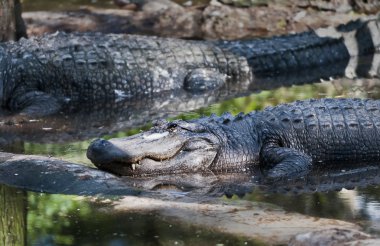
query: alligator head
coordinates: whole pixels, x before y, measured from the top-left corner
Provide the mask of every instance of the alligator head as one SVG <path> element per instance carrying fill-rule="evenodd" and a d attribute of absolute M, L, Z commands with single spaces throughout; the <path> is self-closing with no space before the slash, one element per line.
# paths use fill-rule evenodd
<path fill-rule="evenodd" d="M 213 162 L 217 154 L 219 147 L 218 139 L 200 124 L 182 121 L 175 121 L 173 122 L 157 122 L 151 130 L 130 137 L 108 140 L 99 139 L 92 142 L 87 151 L 87 156 L 98 168 L 121 175 L 142 175 L 172 173 L 183 173 L 197 171 L 204 169 L 208 169 Z"/>
<path fill-rule="evenodd" d="M 226 135 L 226 132 L 232 132 L 236 133 L 238 131 L 226 131 L 225 125 L 216 123 L 213 124 L 200 120 L 186 121 L 179 120 L 171 122 L 161 122 L 154 125 L 151 130 L 127 138 L 111 139 L 110 141 L 99 139 L 92 142 L 87 151 L 87 156 L 98 168 L 121 175 L 155 175 L 175 173 L 188 173 L 214 171 L 221 171 L 225 172 L 234 171 L 238 168 L 241 169 L 243 165 L 258 159 L 258 150 L 254 157 L 244 155 L 249 152 L 241 148 L 235 148 L 230 144 L 237 143 L 241 143 L 240 139 L 236 141 L 230 141 L 234 137 Z M 252 150 L 254 145 L 248 147 Z"/>

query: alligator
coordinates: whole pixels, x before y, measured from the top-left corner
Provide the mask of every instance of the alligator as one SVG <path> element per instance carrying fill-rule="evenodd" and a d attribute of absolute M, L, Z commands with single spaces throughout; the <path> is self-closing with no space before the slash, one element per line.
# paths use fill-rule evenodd
<path fill-rule="evenodd" d="M 350 65 L 350 57 L 371 54 L 377 49 L 379 32 L 377 20 L 352 22 L 334 29 L 321 29 L 298 34 L 246 41 L 194 41 L 121 34 L 79 33 L 68 34 L 58 33 L 0 44 L 0 97 L 2 107 L 28 117 L 39 117 L 58 113 L 72 103 L 85 102 L 119 100 L 147 95 L 153 96 L 165 91 L 182 90 L 201 92 L 214 89 L 229 83 L 254 83 L 256 75 L 286 71 L 293 71 L 312 67 L 323 66 L 338 62 L 346 63 L 346 69 L 338 72 L 344 74 Z"/>
<path fill-rule="evenodd" d="M 341 99 L 326 98 L 324 99 L 311 99 L 267 108 L 262 111 L 253 112 L 246 114 L 241 113 L 236 116 L 226 113 L 219 117 L 214 115 L 193 120 L 156 121 L 151 130 L 125 138 L 117 138 L 109 140 L 99 139 L 92 142 L 87 151 L 87 157 L 99 168 L 120 175 L 153 175 L 169 173 L 182 173 L 211 171 L 217 173 L 225 173 L 243 170 L 248 170 L 253 166 L 260 166 L 267 177 L 274 180 L 305 175 L 314 167 L 325 166 L 335 166 L 342 163 L 370 163 L 380 161 L 380 101 L 368 99 Z"/>

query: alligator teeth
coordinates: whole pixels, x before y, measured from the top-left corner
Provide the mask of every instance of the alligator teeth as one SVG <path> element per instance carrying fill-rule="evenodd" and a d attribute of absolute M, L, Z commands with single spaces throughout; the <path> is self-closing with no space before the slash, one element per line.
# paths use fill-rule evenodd
<path fill-rule="evenodd" d="M 132 164 L 131 167 L 132 165 L 132 170 L 135 170 L 136 168 L 136 164 Z"/>

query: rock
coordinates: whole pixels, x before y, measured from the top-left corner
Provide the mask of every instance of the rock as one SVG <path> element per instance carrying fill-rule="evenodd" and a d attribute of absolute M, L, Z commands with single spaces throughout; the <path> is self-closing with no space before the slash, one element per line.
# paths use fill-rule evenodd
<path fill-rule="evenodd" d="M 359 240 L 369 239 L 372 237 L 368 234 L 364 233 L 357 230 L 347 229 L 331 228 L 333 229 L 326 229 L 318 231 L 314 231 L 297 235 L 292 238 L 289 243 L 290 246 L 327 246 L 342 245 L 345 243 L 354 241 Z M 355 245 L 357 244 L 352 244 Z"/>
<path fill-rule="evenodd" d="M 28 35 L 40 35 L 46 32 L 54 32 L 58 30 L 70 32 L 77 31 L 91 31 L 107 33 L 121 33 L 154 35 L 168 37 L 192 39 L 224 39 L 228 40 L 239 39 L 248 39 L 256 37 L 270 36 L 305 31 L 322 27 L 339 25 L 364 16 L 351 13 L 337 13 L 333 11 L 323 11 L 323 16 L 319 10 L 305 6 L 302 8 L 293 2 L 285 4 L 271 3 L 266 6 L 258 6 L 246 8 L 237 8 L 222 4 L 215 0 L 211 1 L 209 5 L 185 7 L 167 0 L 149 1 L 138 11 L 111 9 L 99 9 L 86 7 L 75 11 L 55 12 L 27 12 L 22 15 L 28 25 Z"/>

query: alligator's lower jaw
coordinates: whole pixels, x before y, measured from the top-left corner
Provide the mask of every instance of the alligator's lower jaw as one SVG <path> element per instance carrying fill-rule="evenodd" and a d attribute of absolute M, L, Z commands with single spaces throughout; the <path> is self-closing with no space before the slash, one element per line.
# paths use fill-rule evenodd
<path fill-rule="evenodd" d="M 131 163 L 118 162 L 116 161 L 111 163 L 100 165 L 96 165 L 99 169 L 116 174 L 117 175 L 124 176 L 143 177 L 163 175 L 183 174 L 194 173 L 211 172 L 206 165 L 203 169 L 203 165 L 200 165 L 195 168 L 190 168 L 180 163 L 175 164 L 175 162 L 168 160 L 168 164 L 164 159 L 162 162 L 149 159 L 144 159 L 138 162 L 130 164 Z"/>
<path fill-rule="evenodd" d="M 106 164 L 96 165 L 98 168 L 118 175 L 125 176 L 149 176 L 167 174 L 182 173 L 187 172 L 175 165 L 171 165 L 165 162 L 169 161 L 170 164 L 170 159 L 159 161 L 153 160 L 149 158 L 145 158 L 135 163 L 128 163 L 120 161 L 116 161 Z"/>
<path fill-rule="evenodd" d="M 207 165 L 200 165 L 195 168 L 190 168 L 180 164 L 171 165 L 166 163 L 164 159 L 162 162 L 149 159 L 144 159 L 140 161 L 132 164 L 120 162 L 115 162 L 108 164 L 104 166 L 99 166 L 99 168 L 104 170 L 121 176 L 142 177 L 147 177 L 165 175 L 193 174 L 198 173 L 202 174 L 205 173 L 223 174 L 244 173 L 257 173 L 258 165 L 251 164 L 245 164 L 239 167 L 233 166 L 222 169 L 215 169 Z"/>

